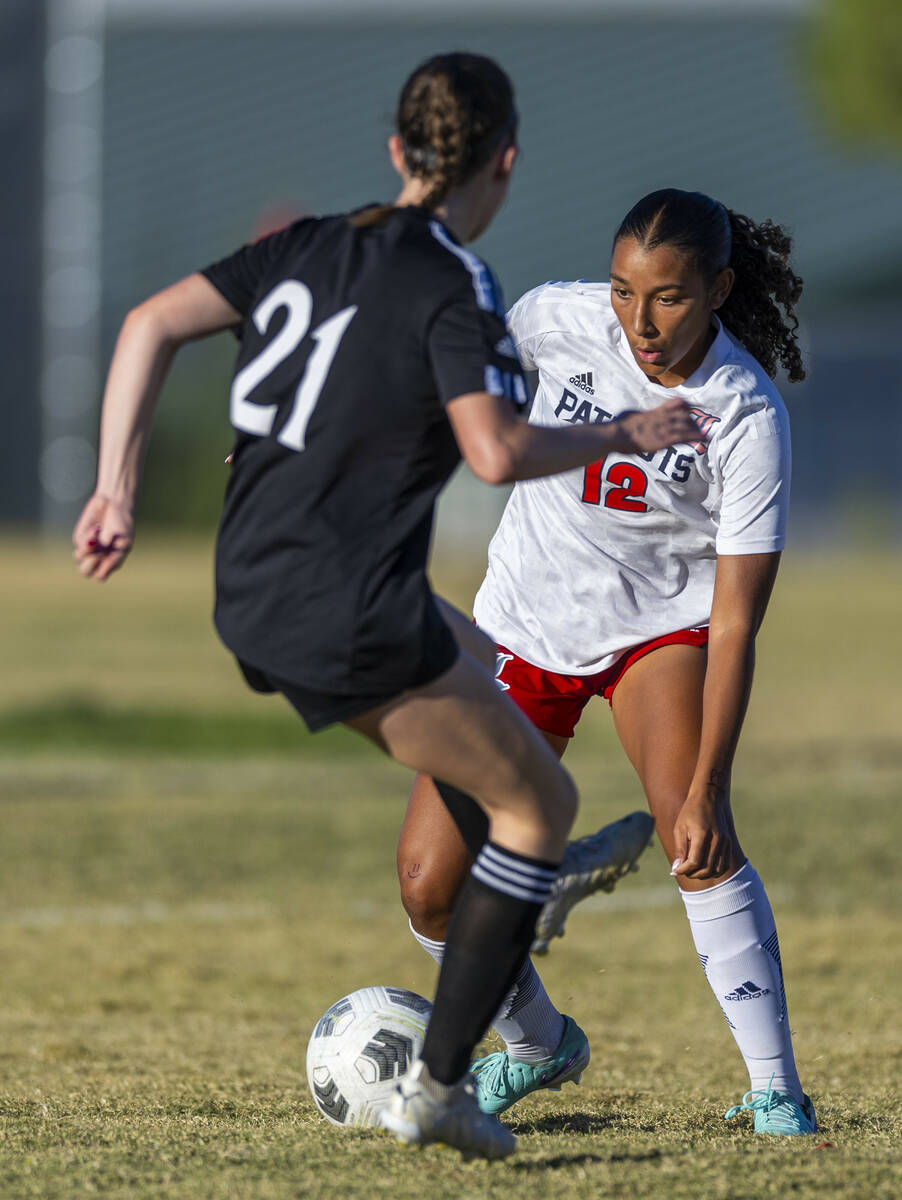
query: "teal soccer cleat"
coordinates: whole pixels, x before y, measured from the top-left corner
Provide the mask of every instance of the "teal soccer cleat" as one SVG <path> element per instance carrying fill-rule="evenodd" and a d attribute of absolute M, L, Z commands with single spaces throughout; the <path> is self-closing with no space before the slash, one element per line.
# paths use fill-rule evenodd
<path fill-rule="evenodd" d="M 809 1097 L 804 1094 L 802 1105 L 789 1094 L 774 1090 L 769 1087 L 766 1091 L 749 1091 L 744 1095 L 740 1104 L 732 1107 L 723 1115 L 727 1121 L 748 1109 L 754 1116 L 754 1132 L 779 1136 L 793 1136 L 814 1134 L 817 1130 L 817 1123 L 812 1103 Z"/>
<path fill-rule="evenodd" d="M 540 1089 L 559 1091 L 563 1083 L 570 1082 L 578 1084 L 590 1058 L 590 1048 L 585 1034 L 571 1017 L 565 1016 L 565 1026 L 561 1040 L 554 1054 L 537 1062 L 524 1062 L 509 1058 L 507 1051 L 494 1053 L 473 1063 L 470 1069 L 476 1085 L 476 1097 L 480 1108 L 485 1114 L 498 1115 L 529 1094 Z"/>

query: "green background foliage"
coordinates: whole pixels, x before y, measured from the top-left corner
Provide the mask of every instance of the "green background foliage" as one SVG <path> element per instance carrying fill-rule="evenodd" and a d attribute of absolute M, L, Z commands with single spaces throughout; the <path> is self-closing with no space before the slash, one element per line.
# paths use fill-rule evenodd
<path fill-rule="evenodd" d="M 821 0 L 813 11 L 809 59 L 820 102 L 834 129 L 847 141 L 856 145 L 902 153 L 902 6 L 895 0 Z"/>

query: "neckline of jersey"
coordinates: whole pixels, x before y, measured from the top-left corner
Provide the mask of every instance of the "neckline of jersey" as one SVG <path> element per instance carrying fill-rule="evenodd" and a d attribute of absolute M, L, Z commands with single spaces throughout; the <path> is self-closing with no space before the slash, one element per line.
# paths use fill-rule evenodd
<path fill-rule="evenodd" d="M 433 211 L 421 205 L 401 205 L 391 204 L 387 206 L 394 210 L 391 215 L 395 217 L 400 214 L 414 217 L 421 221 L 436 221 L 455 244 L 461 246 L 461 241 Z M 353 215 L 357 212 L 361 212 L 373 207 L 382 207 L 378 204 L 367 204 L 347 215 Z"/>

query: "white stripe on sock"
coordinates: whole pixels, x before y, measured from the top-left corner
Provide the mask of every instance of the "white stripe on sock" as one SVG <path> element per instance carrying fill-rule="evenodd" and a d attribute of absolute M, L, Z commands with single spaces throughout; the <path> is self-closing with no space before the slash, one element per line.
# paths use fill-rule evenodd
<path fill-rule="evenodd" d="M 519 871 L 512 870 L 500 864 L 480 856 L 477 861 L 481 868 L 486 872 L 509 881 L 514 884 L 530 889 L 546 890 L 550 891 L 553 881 L 536 879 Z"/>
<path fill-rule="evenodd" d="M 473 866 L 471 873 L 474 878 L 496 891 L 506 894 L 514 898 L 539 904 L 544 904 L 549 895 L 548 891 L 543 892 L 530 890 L 516 885 L 482 870 L 478 863 Z"/>
<path fill-rule="evenodd" d="M 543 904 L 549 897 L 553 880 L 557 877 L 554 872 L 510 857 L 497 847 L 483 846 L 472 869 L 472 876 L 487 886 L 518 899 Z"/>
<path fill-rule="evenodd" d="M 538 864 L 529 863 L 504 853 L 490 843 L 486 843 L 481 849 L 480 856 L 508 869 L 514 870 L 530 879 L 545 880 L 553 883 L 558 874 L 558 869 L 543 867 Z"/>

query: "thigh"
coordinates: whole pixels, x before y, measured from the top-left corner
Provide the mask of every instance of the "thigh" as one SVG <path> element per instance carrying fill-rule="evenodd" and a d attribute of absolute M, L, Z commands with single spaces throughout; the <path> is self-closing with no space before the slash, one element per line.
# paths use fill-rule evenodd
<path fill-rule="evenodd" d="M 485 808 L 491 823 L 491 835 L 513 850 L 537 858 L 562 854 L 575 809 L 575 789 L 555 754 L 526 718 L 498 689 L 492 675 L 463 648 L 453 667 L 435 682 L 407 693 L 346 723 L 384 747 L 396 761 L 449 783 L 474 798 Z"/>
<path fill-rule="evenodd" d="M 700 743 L 707 650 L 705 646 L 669 645 L 656 649 L 629 668 L 615 689 L 612 700 L 613 715 L 619 738 L 642 783 L 662 846 L 670 862 L 675 854 L 673 827 L 688 792 L 695 769 Z M 737 868 L 743 862 L 730 815 L 729 820 Z M 681 885 L 689 890 L 710 886 L 712 881 L 681 880 Z"/>
<path fill-rule="evenodd" d="M 473 800 L 473 812 L 450 808 L 429 775 L 418 774 L 414 780 L 399 838 L 397 857 L 399 878 L 403 881 L 428 877 L 443 881 L 438 885 L 442 891 L 452 891 L 451 882 L 461 880 L 472 863 L 473 857 L 487 835 L 488 821 L 483 809 Z M 544 739 L 560 758 L 569 740 L 554 735 L 542 733 Z M 461 802 L 470 799 L 462 795 Z"/>

